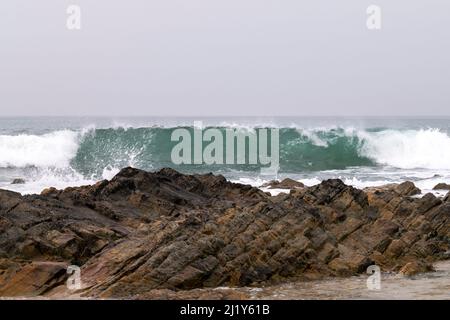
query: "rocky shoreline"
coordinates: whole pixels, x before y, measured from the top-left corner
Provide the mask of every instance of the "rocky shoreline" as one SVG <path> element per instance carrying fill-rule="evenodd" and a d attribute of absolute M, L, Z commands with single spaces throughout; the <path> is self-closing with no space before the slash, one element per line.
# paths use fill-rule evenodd
<path fill-rule="evenodd" d="M 184 175 L 171 169 L 164 169 L 152 173 L 126 167 L 110 181 L 101 181 L 94 185 L 57 190 L 53 188 L 44 190 L 41 195 L 24 196 L 10 191 L 0 190 L 0 297 L 151 299 L 202 298 L 221 299 L 246 299 L 245 295 L 218 288 L 268 285 L 292 281 L 303 281 L 332 277 L 346 277 L 364 273 L 369 265 L 376 264 L 383 270 L 409 275 L 432 270 L 432 262 L 450 259 L 450 195 L 441 199 L 429 193 L 419 198 L 412 196 L 421 192 L 411 182 L 361 190 L 345 185 L 341 180 L 327 180 L 316 186 L 304 187 L 289 182 L 293 187 L 290 193 L 273 196 L 254 187 L 229 182 L 223 176 L 207 175 Z M 82 288 L 74 291 L 66 287 L 68 265 L 78 265 L 81 269 Z"/>

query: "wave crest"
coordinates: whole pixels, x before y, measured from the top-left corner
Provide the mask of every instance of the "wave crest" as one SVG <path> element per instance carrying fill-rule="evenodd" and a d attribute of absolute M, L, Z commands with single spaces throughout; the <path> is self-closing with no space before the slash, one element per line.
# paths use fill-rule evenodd
<path fill-rule="evenodd" d="M 388 165 L 399 168 L 406 169 L 418 168 L 435 169 L 450 169 L 450 138 L 447 133 L 443 132 L 438 129 L 423 129 L 419 130 L 407 130 L 403 131 L 389 130 L 371 133 L 363 132 L 359 132 L 358 136 L 364 140 L 360 152 L 361 155 L 369 157 L 379 164 Z"/>
<path fill-rule="evenodd" d="M 49 167 L 60 168 L 64 168 L 69 166 L 72 159 L 76 156 L 79 145 L 79 133 L 68 130 L 63 130 L 41 135 L 28 135 L 24 134 L 12 136 L 13 135 L 0 135 L 0 167 L 9 167 L 22 168 L 34 166 L 44 168 Z"/>
<path fill-rule="evenodd" d="M 175 128 L 118 128 L 102 129 L 88 128 L 79 132 L 68 130 L 57 131 L 42 135 L 0 135 L 0 168 L 12 167 L 17 168 L 35 167 L 40 168 L 71 168 L 90 178 L 94 177 L 109 176 L 119 168 L 130 165 L 148 170 L 169 166 L 188 171 L 215 170 L 219 167 L 199 166 L 176 166 L 171 163 L 170 156 L 174 143 L 170 140 L 171 133 Z M 437 129 L 399 130 L 391 129 L 370 129 L 340 128 L 331 128 L 302 129 L 294 128 L 280 128 L 280 159 L 281 171 L 288 172 L 317 171 L 382 165 L 405 169 L 419 168 L 428 169 L 450 169 L 450 138 L 447 132 Z M 260 168 L 245 166 L 238 169 L 235 165 L 232 169 L 255 171 Z"/>

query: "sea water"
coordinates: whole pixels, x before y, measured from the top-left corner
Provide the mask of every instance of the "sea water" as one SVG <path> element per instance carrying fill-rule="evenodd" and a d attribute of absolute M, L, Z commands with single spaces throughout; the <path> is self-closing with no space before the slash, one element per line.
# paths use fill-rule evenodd
<path fill-rule="evenodd" d="M 450 118 L 302 118 L 288 117 L 270 118 L 262 117 L 232 118 L 172 118 L 138 117 L 131 118 L 59 117 L 23 117 L 19 118 L 0 118 L 0 188 L 12 190 L 25 194 L 36 193 L 47 187 L 62 188 L 90 184 L 102 179 L 111 179 L 122 167 L 131 166 L 147 170 L 155 170 L 165 167 L 171 167 L 185 173 L 212 173 L 221 174 L 233 181 L 260 186 L 270 178 L 260 175 L 261 168 L 255 165 L 205 164 L 192 165 L 188 164 L 175 165 L 171 159 L 171 152 L 176 143 L 171 140 L 171 133 L 178 128 L 192 128 L 195 121 L 201 121 L 205 127 L 218 129 L 253 130 L 264 128 L 277 128 L 279 132 L 279 147 L 280 167 L 277 178 L 291 177 L 309 186 L 330 178 L 340 178 L 347 184 L 360 188 L 412 180 L 424 193 L 429 192 L 438 182 L 450 183 Z M 25 184 L 10 184 L 16 178 L 25 179 Z M 444 195 L 446 191 L 433 191 L 439 195 Z"/>
<path fill-rule="evenodd" d="M 236 291 L 244 294 L 252 299 L 257 299 L 268 300 L 272 299 L 279 300 L 299 300 L 322 299 L 332 300 L 341 299 L 361 299 L 365 300 L 369 299 L 392 300 L 446 300 L 450 299 L 450 261 L 442 261 L 434 264 L 435 271 L 419 274 L 412 276 L 404 276 L 394 273 L 382 273 L 380 287 L 376 290 L 372 290 L 367 287 L 367 279 L 368 275 L 364 275 L 342 278 L 332 278 L 320 280 L 296 282 L 298 281 L 292 281 L 276 285 L 260 287 L 228 288 L 220 288 L 226 291 Z"/>

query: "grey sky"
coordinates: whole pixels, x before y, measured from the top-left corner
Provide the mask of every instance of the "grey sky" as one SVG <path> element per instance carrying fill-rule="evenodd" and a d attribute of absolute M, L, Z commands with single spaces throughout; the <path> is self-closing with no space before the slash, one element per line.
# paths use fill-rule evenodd
<path fill-rule="evenodd" d="M 172 115 L 176 116 L 267 115 L 450 115 L 450 2 L 446 0 L 309 0 L 64 0 L 1 0 L 0 6 L 0 115 Z M 366 9 L 371 3 L 382 7 L 382 31 L 369 31 L 366 27 Z M 66 30 L 66 9 L 69 4 L 78 4 L 82 10 L 82 31 Z"/>

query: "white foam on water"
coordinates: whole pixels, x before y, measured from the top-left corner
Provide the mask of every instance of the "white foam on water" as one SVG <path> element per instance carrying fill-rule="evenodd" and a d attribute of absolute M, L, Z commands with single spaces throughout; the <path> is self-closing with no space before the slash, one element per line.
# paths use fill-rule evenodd
<path fill-rule="evenodd" d="M 358 137 L 364 140 L 360 153 L 362 155 L 372 159 L 379 164 L 388 165 L 399 168 L 408 169 L 418 168 L 435 169 L 450 169 L 450 138 L 447 133 L 443 132 L 438 129 L 423 129 L 419 130 L 407 130 L 403 131 L 395 130 L 386 130 L 378 132 L 373 132 L 357 131 Z"/>
<path fill-rule="evenodd" d="M 439 129 L 399 130 L 390 129 L 374 132 L 348 127 L 336 132 L 340 136 L 356 137 L 361 141 L 358 153 L 385 167 L 375 168 L 351 168 L 343 170 L 332 170 L 310 173 L 280 174 L 279 180 L 287 176 L 310 186 L 318 184 L 325 179 L 340 178 L 347 184 L 361 189 L 366 187 L 377 186 L 392 183 L 400 183 L 411 179 L 424 193 L 429 192 L 442 196 L 447 192 L 432 190 L 435 185 L 442 182 L 450 184 L 450 138 L 447 133 Z M 11 185 L 11 180 L 0 182 L 0 187 L 24 193 L 38 193 L 43 189 L 50 186 L 58 188 L 91 184 L 100 179 L 110 179 L 122 169 L 118 165 L 115 158 L 109 163 L 97 177 L 86 177 L 71 168 L 71 161 L 75 158 L 82 138 L 89 134 L 95 135 L 95 124 L 78 131 L 62 130 L 40 135 L 29 134 L 7 135 L 0 135 L 0 168 L 37 168 L 36 172 L 28 176 L 16 176 L 27 181 L 22 185 Z M 331 142 L 318 133 L 340 128 L 317 127 L 299 130 L 315 145 L 326 148 Z M 233 181 L 258 187 L 269 181 L 265 178 L 257 177 L 245 172 L 233 172 Z M 117 156 L 127 160 L 129 166 L 139 166 L 137 159 L 143 150 L 122 150 Z M 274 194 L 287 191 L 280 189 L 264 189 Z M 116 123 L 117 127 L 128 127 L 122 123 Z M 222 125 L 235 126 L 234 123 L 222 123 Z"/>
<path fill-rule="evenodd" d="M 24 177 L 26 183 L 22 184 L 13 184 L 9 181 L 3 181 L 0 185 L 0 189 L 5 189 L 21 193 L 22 194 L 38 194 L 47 187 L 54 187 L 57 189 L 64 189 L 67 187 L 74 187 L 93 184 L 97 181 L 93 179 L 87 179 L 75 171 L 70 169 L 59 170 L 53 169 L 46 169 L 37 171 L 30 175 Z"/>
<path fill-rule="evenodd" d="M 114 176 L 120 172 L 120 168 L 115 167 L 111 166 L 108 166 L 104 168 L 102 174 L 102 178 L 107 180 L 111 180 Z"/>
<path fill-rule="evenodd" d="M 24 134 L 18 135 L 0 135 L 0 167 L 11 167 L 22 168 L 30 166 L 41 167 L 49 167 L 64 168 L 69 166 L 71 160 L 76 154 L 79 144 L 79 133 L 68 130 L 63 130 L 41 135 L 28 135 Z"/>
<path fill-rule="evenodd" d="M 51 168 L 36 170 L 30 174 L 22 176 L 25 181 L 25 184 L 11 184 L 12 179 L 0 182 L 0 189 L 5 189 L 18 192 L 24 195 L 29 194 L 39 194 L 45 189 L 51 187 L 58 189 L 64 189 L 68 187 L 75 187 L 94 184 L 100 180 L 106 179 L 107 180 L 111 180 L 121 169 L 110 166 L 106 166 L 103 170 L 101 177 L 89 177 L 87 178 L 70 167 L 62 169 Z"/>

